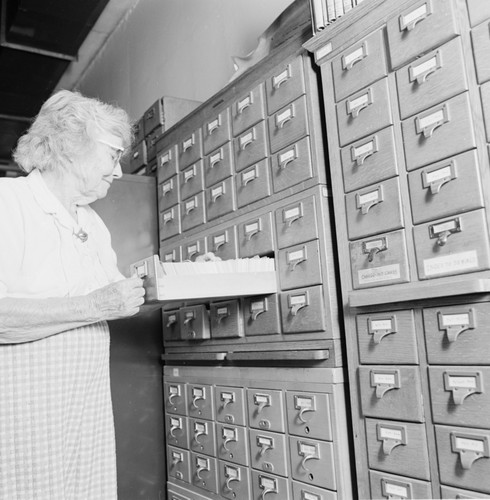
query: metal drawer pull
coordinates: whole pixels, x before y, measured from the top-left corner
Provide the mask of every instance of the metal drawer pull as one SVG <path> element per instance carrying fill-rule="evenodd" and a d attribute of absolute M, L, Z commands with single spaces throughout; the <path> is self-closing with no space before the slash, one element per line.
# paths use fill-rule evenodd
<path fill-rule="evenodd" d="M 185 211 L 186 215 L 189 215 L 192 211 L 196 209 L 197 205 L 197 201 L 195 197 L 194 199 L 191 200 L 186 202 L 185 205 Z"/>
<path fill-rule="evenodd" d="M 382 399 L 386 392 L 395 389 L 401 389 L 400 374 L 399 370 L 370 370 L 370 383 L 371 387 L 375 388 L 376 399 Z"/>
<path fill-rule="evenodd" d="M 253 95 L 251 92 L 250 94 L 241 100 L 237 102 L 237 114 L 242 114 L 245 110 L 247 108 L 253 104 Z"/>
<path fill-rule="evenodd" d="M 255 165 L 253 167 L 246 171 L 242 173 L 242 182 L 243 186 L 245 186 L 254 180 L 259 177 L 258 172 L 258 167 L 259 166 Z"/>
<path fill-rule="evenodd" d="M 437 238 L 437 245 L 442 246 L 446 245 L 448 239 L 450 235 L 457 233 L 462 231 L 461 222 L 459 216 L 449 221 L 441 222 L 443 223 L 429 225 L 429 235 L 431 239 Z"/>
<path fill-rule="evenodd" d="M 210 156 L 209 161 L 209 166 L 211 169 L 215 167 L 219 162 L 223 160 L 224 156 L 223 150 L 221 148 L 218 152 Z"/>
<path fill-rule="evenodd" d="M 231 314 L 228 308 L 229 307 L 221 307 L 216 310 L 216 320 L 219 325 L 223 319 L 228 317 L 232 315 Z"/>
<path fill-rule="evenodd" d="M 448 111 L 447 105 L 445 103 L 441 108 L 429 114 L 420 115 L 415 118 L 415 126 L 417 134 L 422 134 L 426 139 L 430 138 L 433 134 L 434 130 L 439 127 L 450 121 Z"/>
<path fill-rule="evenodd" d="M 196 175 L 197 174 L 195 165 L 193 165 L 193 166 L 186 170 L 183 175 L 184 177 L 184 183 L 186 183 L 192 180 Z"/>
<path fill-rule="evenodd" d="M 227 445 L 231 442 L 238 442 L 235 429 L 223 427 L 222 432 L 222 436 L 224 440 L 222 446 L 228 453 L 230 450 Z"/>
<path fill-rule="evenodd" d="M 435 195 L 439 193 L 443 185 L 457 178 L 456 166 L 454 160 L 452 160 L 442 167 L 439 166 L 435 168 L 422 170 L 421 174 L 422 178 L 422 185 L 424 189 L 430 189 L 430 194 Z"/>
<path fill-rule="evenodd" d="M 194 439 L 195 443 L 201 446 L 201 443 L 198 438 L 201 436 L 206 436 L 207 434 L 206 424 L 196 423 L 195 426 L 195 432 Z"/>
<path fill-rule="evenodd" d="M 342 69 L 346 71 L 350 70 L 355 64 L 363 60 L 368 55 L 367 44 L 366 40 L 361 46 L 348 54 L 342 56 L 341 61 Z"/>
<path fill-rule="evenodd" d="M 380 252 L 388 250 L 388 244 L 386 238 L 382 238 L 374 240 L 366 241 L 362 243 L 362 254 L 368 254 L 368 262 L 372 262 L 376 254 Z"/>
<path fill-rule="evenodd" d="M 320 460 L 320 451 L 318 445 L 298 441 L 298 455 L 302 457 L 301 466 L 306 472 L 311 472 L 306 466 L 306 462 L 313 459 L 316 460 Z"/>
<path fill-rule="evenodd" d="M 278 89 L 279 87 L 290 79 L 292 75 L 292 72 L 291 65 L 288 65 L 286 69 L 278 75 L 272 77 L 272 82 L 274 89 Z"/>
<path fill-rule="evenodd" d="M 259 498 L 259 500 L 265 500 L 266 495 L 269 493 L 278 493 L 277 486 L 277 480 L 274 478 L 267 477 L 260 475 L 259 476 L 259 487 L 262 491 L 263 490 Z"/>
<path fill-rule="evenodd" d="M 261 232 L 262 228 L 261 219 L 257 219 L 257 220 L 244 226 L 244 231 L 247 241 L 251 241 L 252 237 Z"/>
<path fill-rule="evenodd" d="M 235 402 L 235 395 L 234 393 L 222 392 L 220 396 L 221 401 L 223 402 L 222 407 L 223 411 L 229 404 L 231 404 Z"/>
<path fill-rule="evenodd" d="M 139 156 L 139 151 L 135 151 L 133 154 L 133 159 L 137 159 Z"/>
<path fill-rule="evenodd" d="M 294 395 L 294 406 L 296 410 L 300 410 L 298 414 L 298 419 L 305 424 L 309 422 L 305 419 L 303 415 L 307 412 L 315 412 L 316 410 L 315 397 L 302 396 Z"/>
<path fill-rule="evenodd" d="M 272 406 L 271 405 L 271 396 L 268 394 L 261 394 L 258 393 L 254 394 L 254 404 L 259 407 L 256 409 L 256 413 L 259 414 L 263 411 L 264 408 Z"/>
<path fill-rule="evenodd" d="M 410 65 L 409 70 L 409 82 L 415 82 L 419 85 L 423 84 L 431 74 L 438 70 L 442 68 L 441 54 L 438 50 L 435 54 L 428 59 L 416 65 L 414 64 Z"/>
<path fill-rule="evenodd" d="M 212 202 L 214 203 L 222 196 L 224 196 L 226 191 L 224 182 L 218 186 L 214 188 L 211 189 L 211 194 Z"/>
<path fill-rule="evenodd" d="M 352 118 L 356 118 L 362 110 L 373 103 L 372 92 L 370 88 L 365 93 L 358 97 L 356 97 L 351 100 L 346 101 L 347 114 L 352 116 Z"/>
<path fill-rule="evenodd" d="M 286 259 L 290 273 L 295 270 L 296 266 L 303 262 L 307 262 L 307 249 L 305 245 L 299 250 L 286 253 Z"/>
<path fill-rule="evenodd" d="M 489 447 L 489 436 L 487 435 L 482 436 L 469 434 L 466 433 L 450 432 L 451 440 L 451 451 L 459 454 L 460 459 L 463 469 L 468 470 L 470 469 L 475 461 L 481 458 L 490 458 Z"/>
<path fill-rule="evenodd" d="M 250 312 L 252 321 L 256 321 L 259 315 L 268 311 L 268 305 L 267 298 L 264 298 L 264 299 L 252 301 L 250 303 Z"/>
<path fill-rule="evenodd" d="M 170 209 L 170 210 L 164 213 L 163 214 L 162 219 L 163 217 L 163 224 L 166 225 L 166 224 L 171 222 L 174 220 L 174 216 L 173 209 Z"/>
<path fill-rule="evenodd" d="M 414 498 L 412 494 L 412 488 L 410 483 L 406 483 L 390 479 L 381 478 L 381 490 L 383 497 L 392 500 L 406 500 Z"/>
<path fill-rule="evenodd" d="M 257 446 L 261 449 L 259 453 L 261 457 L 262 456 L 269 450 L 273 450 L 274 448 L 274 440 L 271 438 L 266 437 L 262 436 L 257 436 L 256 441 Z"/>
<path fill-rule="evenodd" d="M 308 291 L 303 294 L 297 295 L 288 295 L 288 304 L 291 316 L 296 316 L 301 309 L 308 306 L 309 302 Z"/>
<path fill-rule="evenodd" d="M 473 308 L 470 308 L 466 311 L 446 314 L 442 312 L 438 311 L 438 326 L 440 331 L 445 331 L 449 342 L 455 342 L 460 334 L 465 331 L 474 329 L 476 326 L 476 316 Z"/>
<path fill-rule="evenodd" d="M 366 215 L 372 207 L 384 201 L 383 193 L 383 189 L 382 185 L 378 185 L 376 189 L 365 192 L 361 194 L 360 192 L 356 193 L 356 208 L 361 210 L 361 215 Z"/>
<path fill-rule="evenodd" d="M 297 145 L 293 145 L 293 147 L 289 150 L 282 154 L 278 155 L 278 160 L 279 168 L 281 169 L 285 169 L 289 163 L 295 161 L 298 157 Z"/>
<path fill-rule="evenodd" d="M 161 156 L 160 159 L 160 165 L 162 168 L 165 164 L 170 162 L 171 158 L 171 151 L 168 151 L 168 152 Z"/>
<path fill-rule="evenodd" d="M 140 278 L 144 278 L 148 276 L 148 272 L 147 261 L 135 266 L 134 269 L 135 272 L 137 277 Z"/>
<path fill-rule="evenodd" d="M 199 246 L 197 245 L 189 245 L 187 248 L 187 260 L 192 260 L 193 256 L 199 254 Z"/>
<path fill-rule="evenodd" d="M 183 454 L 175 451 L 172 451 L 172 461 L 173 467 L 177 466 L 179 463 L 183 462 Z"/>
<path fill-rule="evenodd" d="M 170 180 L 162 184 L 162 195 L 165 196 L 173 191 L 173 179 L 170 179 Z"/>
<path fill-rule="evenodd" d="M 378 142 L 376 134 L 367 142 L 361 145 L 351 147 L 351 160 L 359 166 L 363 165 L 366 159 L 378 151 Z"/>
<path fill-rule="evenodd" d="M 295 221 L 296 221 L 303 217 L 303 205 L 304 204 L 300 203 L 298 205 L 292 208 L 283 210 L 283 223 L 286 223 L 289 228 Z"/>
<path fill-rule="evenodd" d="M 180 398 L 180 387 L 176 386 L 170 386 L 169 391 L 170 393 L 168 399 L 169 403 L 172 405 L 174 404 L 173 399 L 176 398 Z"/>
<path fill-rule="evenodd" d="M 461 405 L 467 397 L 473 394 L 481 394 L 483 392 L 483 383 L 481 371 L 471 372 L 452 372 L 446 371 L 444 374 L 444 390 L 452 393 L 453 402 L 457 405 Z"/>
<path fill-rule="evenodd" d="M 197 466 L 196 470 L 196 474 L 197 476 L 200 480 L 204 480 L 204 479 L 201 475 L 201 473 L 206 471 L 210 473 L 210 468 L 209 463 L 207 459 L 203 459 L 198 457 L 196 461 L 196 466 Z"/>
<path fill-rule="evenodd" d="M 216 119 L 208 123 L 207 126 L 208 135 L 210 135 L 221 126 L 221 115 L 219 115 Z"/>
<path fill-rule="evenodd" d="M 225 233 L 213 237 L 213 250 L 214 252 L 218 252 L 221 247 L 225 245 L 228 241 L 228 236 L 226 231 Z"/>
<path fill-rule="evenodd" d="M 184 140 L 182 144 L 182 148 L 183 152 L 185 152 L 193 146 L 195 142 L 194 135 L 194 133 L 191 137 L 186 140 Z"/>
<path fill-rule="evenodd" d="M 395 315 L 388 318 L 380 318 L 376 319 L 368 318 L 368 333 L 373 335 L 373 340 L 374 344 L 379 345 L 384 337 L 388 335 L 397 333 L 397 324 Z"/>
<path fill-rule="evenodd" d="M 398 426 L 378 423 L 376 427 L 377 427 L 377 439 L 382 442 L 382 450 L 385 455 L 390 455 L 393 449 L 398 446 L 403 446 L 407 445 L 406 427 L 402 425 Z"/>
<path fill-rule="evenodd" d="M 181 421 L 178 419 L 171 418 L 170 423 L 171 425 L 169 433 L 170 433 L 171 437 L 177 439 L 176 432 L 178 430 L 182 431 L 179 433 L 183 435 L 183 430 L 182 428 Z"/>
<path fill-rule="evenodd" d="M 248 146 L 254 142 L 256 135 L 255 128 L 246 134 L 245 134 L 239 138 L 239 144 L 240 148 L 242 151 Z"/>
<path fill-rule="evenodd" d="M 193 398 L 192 401 L 192 406 L 197 409 L 201 408 L 197 405 L 197 401 L 201 400 L 205 402 L 206 398 L 205 396 L 205 392 L 204 388 L 193 388 L 192 393 Z"/>
<path fill-rule="evenodd" d="M 430 3 L 426 2 L 421 6 L 417 8 L 411 12 L 405 15 L 401 15 L 399 18 L 399 26 L 400 32 L 405 30 L 410 31 L 414 29 L 416 24 L 421 21 L 425 19 L 432 13 L 431 10 Z"/>
<path fill-rule="evenodd" d="M 226 465 L 225 466 L 224 471 L 224 475 L 226 479 L 225 486 L 228 491 L 232 491 L 234 490 L 230 487 L 230 483 L 234 481 L 240 482 L 241 481 L 240 474 L 240 469 Z"/>
<path fill-rule="evenodd" d="M 282 112 L 275 115 L 275 120 L 276 128 L 280 129 L 284 127 L 284 125 L 295 117 L 294 106 L 294 104 L 291 104 L 289 108 Z"/>

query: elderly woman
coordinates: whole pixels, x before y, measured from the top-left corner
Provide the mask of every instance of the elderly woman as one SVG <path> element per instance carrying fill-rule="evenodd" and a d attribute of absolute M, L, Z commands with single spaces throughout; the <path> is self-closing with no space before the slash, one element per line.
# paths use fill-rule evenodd
<path fill-rule="evenodd" d="M 120 157 L 131 143 L 131 126 L 127 115 L 123 110 L 73 92 L 60 91 L 46 101 L 27 133 L 19 141 L 13 158 L 29 175 L 13 179 L 0 179 L 0 498 L 12 500 L 107 500 L 117 498 L 114 432 L 109 380 L 109 333 L 106 321 L 135 315 L 144 300 L 144 290 L 140 278 L 125 278 L 118 270 L 108 229 L 88 204 L 105 196 L 114 178 L 121 177 Z"/>

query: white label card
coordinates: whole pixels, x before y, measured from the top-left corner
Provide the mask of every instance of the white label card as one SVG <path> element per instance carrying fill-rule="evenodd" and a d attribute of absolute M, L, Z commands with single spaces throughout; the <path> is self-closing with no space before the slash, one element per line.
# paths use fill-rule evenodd
<path fill-rule="evenodd" d="M 433 68 L 437 66 L 437 57 L 435 56 L 423 63 L 416 66 L 412 66 L 412 73 L 415 78 L 416 78 L 420 75 L 425 73 L 433 69 Z"/>
<path fill-rule="evenodd" d="M 461 313 L 459 314 L 446 314 L 442 315 L 442 322 L 443 326 L 462 326 L 470 324 L 470 317 L 469 313 Z"/>
<path fill-rule="evenodd" d="M 425 4 L 418 8 L 413 11 L 409 13 L 403 17 L 405 24 L 408 24 L 416 20 L 425 15 L 426 15 L 427 11 L 427 5 Z"/>
<path fill-rule="evenodd" d="M 373 381 L 375 384 L 384 385 L 394 385 L 396 380 L 395 374 L 385 374 L 373 373 Z"/>
<path fill-rule="evenodd" d="M 393 328 L 392 321 L 390 320 L 375 320 L 371 321 L 371 326 L 372 330 L 377 331 L 383 331 L 390 330 Z"/>
<path fill-rule="evenodd" d="M 459 437 L 456 436 L 455 443 L 458 449 L 463 450 L 472 451 L 480 453 L 484 453 L 485 449 L 483 440 L 471 439 Z"/>
<path fill-rule="evenodd" d="M 461 388 L 476 389 L 477 383 L 476 376 L 468 376 L 464 377 L 460 376 L 454 376 L 448 375 L 448 382 L 449 388 Z"/>
<path fill-rule="evenodd" d="M 478 268 L 478 258 L 476 250 L 473 251 L 463 252 L 442 257 L 438 257 L 424 260 L 423 265 L 426 276 L 430 276 L 452 272 Z"/>
<path fill-rule="evenodd" d="M 446 166 L 439 169 L 429 172 L 426 173 L 426 178 L 428 183 L 431 183 L 451 177 L 452 174 L 450 166 Z"/>
<path fill-rule="evenodd" d="M 358 276 L 359 284 L 366 284 L 384 281 L 396 280 L 401 278 L 400 264 L 394 264 L 392 265 L 384 266 L 368 269 L 358 271 Z"/>
<path fill-rule="evenodd" d="M 423 129 L 431 126 L 440 122 L 444 121 L 444 113 L 442 109 L 425 117 L 420 118 L 419 121 L 419 125 L 421 129 Z"/>
<path fill-rule="evenodd" d="M 402 431 L 400 430 L 389 428 L 384 427 L 380 426 L 379 429 L 379 434 L 380 438 L 385 439 L 389 439 L 398 441 L 402 441 L 403 435 Z"/>

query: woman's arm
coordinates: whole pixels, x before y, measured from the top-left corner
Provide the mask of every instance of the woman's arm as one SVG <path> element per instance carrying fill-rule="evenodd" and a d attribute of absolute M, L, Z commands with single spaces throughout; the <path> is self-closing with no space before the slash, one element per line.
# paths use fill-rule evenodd
<path fill-rule="evenodd" d="M 136 315 L 144 301 L 144 289 L 140 278 L 129 278 L 108 285 L 92 292 L 85 296 L 41 299 L 7 298 L 0 298 L 0 344 L 20 343 L 36 340 L 71 329 L 104 320 L 117 319 Z"/>

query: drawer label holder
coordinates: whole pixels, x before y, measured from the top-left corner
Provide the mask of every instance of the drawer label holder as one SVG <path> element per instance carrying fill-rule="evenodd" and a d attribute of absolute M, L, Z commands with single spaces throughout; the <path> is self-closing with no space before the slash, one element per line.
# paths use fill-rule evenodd
<path fill-rule="evenodd" d="M 458 405 L 462 405 L 465 399 L 472 394 L 481 394 L 483 391 L 483 384 L 482 375 L 480 371 L 470 372 L 454 372 L 446 371 L 444 374 L 444 388 L 446 392 L 451 392 L 454 404 Z"/>
<path fill-rule="evenodd" d="M 453 453 L 459 454 L 460 459 L 463 469 L 468 470 L 470 469 L 475 461 L 481 458 L 490 458 L 489 447 L 489 435 L 482 436 L 456 432 L 450 432 L 451 442 L 451 449 Z"/>
<path fill-rule="evenodd" d="M 394 425 L 384 424 L 378 423 L 376 427 L 377 433 L 377 439 L 382 442 L 382 450 L 385 455 L 390 455 L 393 449 L 398 446 L 407 446 L 407 434 L 406 427 L 402 425 Z"/>
<path fill-rule="evenodd" d="M 476 316 L 473 308 L 461 312 L 444 313 L 438 310 L 438 324 L 440 332 L 445 330 L 448 341 L 452 343 L 456 341 L 459 335 L 465 331 L 474 329 L 476 326 Z"/>
<path fill-rule="evenodd" d="M 401 388 L 400 375 L 400 371 L 396 369 L 394 370 L 370 370 L 370 383 L 371 387 L 375 388 L 375 394 L 378 399 L 382 399 L 386 392 L 392 390 Z"/>
<path fill-rule="evenodd" d="M 380 344 L 383 338 L 388 335 L 398 333 L 396 316 L 392 315 L 392 316 L 384 318 L 373 318 L 369 317 L 367 321 L 368 325 L 368 334 L 373 335 L 373 341 L 376 345 Z"/>

